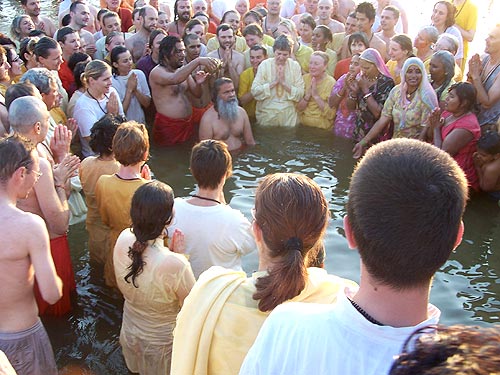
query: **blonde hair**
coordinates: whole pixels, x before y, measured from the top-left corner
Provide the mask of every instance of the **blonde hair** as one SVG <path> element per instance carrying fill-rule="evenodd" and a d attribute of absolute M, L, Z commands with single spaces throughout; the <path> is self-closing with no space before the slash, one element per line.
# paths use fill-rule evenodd
<path fill-rule="evenodd" d="M 93 60 L 87 64 L 83 73 L 82 72 L 81 81 L 87 86 L 89 78 L 97 79 L 103 75 L 107 71 L 111 72 L 111 67 L 106 63 L 100 60 Z"/>

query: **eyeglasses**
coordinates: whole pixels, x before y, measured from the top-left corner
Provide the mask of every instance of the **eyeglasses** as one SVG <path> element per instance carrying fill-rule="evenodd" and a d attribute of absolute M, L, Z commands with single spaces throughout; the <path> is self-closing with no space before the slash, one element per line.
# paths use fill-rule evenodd
<path fill-rule="evenodd" d="M 36 181 L 38 181 L 43 174 L 41 172 L 33 170 L 32 170 L 28 173 L 32 173 L 35 174 L 36 178 Z"/>

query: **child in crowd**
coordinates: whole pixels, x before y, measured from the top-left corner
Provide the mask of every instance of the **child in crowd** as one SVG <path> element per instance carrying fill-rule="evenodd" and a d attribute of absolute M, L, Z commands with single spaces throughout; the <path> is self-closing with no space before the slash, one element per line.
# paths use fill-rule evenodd
<path fill-rule="evenodd" d="M 474 163 L 479 180 L 481 190 L 487 192 L 495 200 L 500 200 L 500 134 L 493 131 L 487 131 L 479 140 L 477 144 L 477 152 L 473 154 Z"/>

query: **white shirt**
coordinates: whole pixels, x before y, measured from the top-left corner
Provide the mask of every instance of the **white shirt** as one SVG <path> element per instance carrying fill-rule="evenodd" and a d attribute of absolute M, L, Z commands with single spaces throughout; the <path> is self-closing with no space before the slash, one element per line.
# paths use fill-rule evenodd
<path fill-rule="evenodd" d="M 131 74 L 135 72 L 137 79 L 137 90 L 144 95 L 148 97 L 152 97 L 150 91 L 144 72 L 140 70 L 136 69 L 132 69 L 127 76 L 121 76 L 113 75 L 112 82 L 113 87 L 118 93 L 120 100 L 122 104 L 126 93 L 126 88 L 128 80 Z M 135 95 L 133 95 L 126 113 L 125 114 L 128 121 L 133 120 L 139 123 L 145 124 L 145 118 L 144 111 L 139 101 Z"/>
<path fill-rule="evenodd" d="M 389 326 L 381 326 L 371 323 L 354 308 L 343 292 L 341 292 L 335 305 L 327 305 L 307 303 L 285 303 L 275 308 L 262 327 L 256 340 L 246 357 L 240 371 L 240 375 L 256 374 L 275 375 L 279 374 L 288 375 L 298 374 L 311 375 L 382 375 L 387 374 L 392 364 L 394 356 L 400 353 L 403 345 L 408 337 L 418 328 L 437 323 L 441 312 L 433 305 L 428 306 L 428 319 L 416 326 L 396 328 Z"/>

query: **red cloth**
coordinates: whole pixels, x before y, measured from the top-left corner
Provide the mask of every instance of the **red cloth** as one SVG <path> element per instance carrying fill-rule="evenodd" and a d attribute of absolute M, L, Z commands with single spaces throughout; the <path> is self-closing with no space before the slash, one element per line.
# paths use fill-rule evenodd
<path fill-rule="evenodd" d="M 75 83 L 73 72 L 69 69 L 67 61 L 63 61 L 58 72 L 58 74 L 64 88 L 68 94 L 68 97 L 72 97 L 71 96 L 75 90 L 76 86 L 74 85 Z"/>
<path fill-rule="evenodd" d="M 349 57 L 349 58 L 341 60 L 337 63 L 334 71 L 334 75 L 335 80 L 337 80 L 343 75 L 348 73 L 349 71 L 349 66 L 351 61 L 351 57 Z"/>
<path fill-rule="evenodd" d="M 51 254 L 55 265 L 56 271 L 63 283 L 63 294 L 60 300 L 53 305 L 49 305 L 41 296 L 36 280 L 34 289 L 35 296 L 38 306 L 40 315 L 61 316 L 72 310 L 70 294 L 76 290 L 76 285 L 72 263 L 71 261 L 69 245 L 67 235 L 64 235 L 50 240 Z"/>
<path fill-rule="evenodd" d="M 217 24 L 215 22 L 211 21 L 209 23 L 208 32 L 214 34 L 216 34 Z"/>
<path fill-rule="evenodd" d="M 153 129 L 153 138 L 155 143 L 159 146 L 170 146 L 184 142 L 192 138 L 195 133 L 196 128 L 200 121 L 203 114 L 209 107 L 202 108 L 192 107 L 192 113 L 188 118 L 178 119 L 171 118 L 160 113 L 156 113 Z"/>
<path fill-rule="evenodd" d="M 133 24 L 132 13 L 129 9 L 120 7 L 118 11 L 119 16 L 121 20 L 121 31 L 124 32 L 128 32 L 129 28 L 134 25 Z"/>
<path fill-rule="evenodd" d="M 476 114 L 470 113 L 445 126 L 441 127 L 441 135 L 443 142 L 448 135 L 455 129 L 463 129 L 468 131 L 472 134 L 473 139 L 457 152 L 453 157 L 458 164 L 462 169 L 466 175 L 469 187 L 475 191 L 479 191 L 479 179 L 476 173 L 473 161 L 473 155 L 477 150 L 477 142 L 481 135 L 481 131 Z M 446 118 L 451 116 L 451 112 L 444 111 L 441 117 Z"/>

